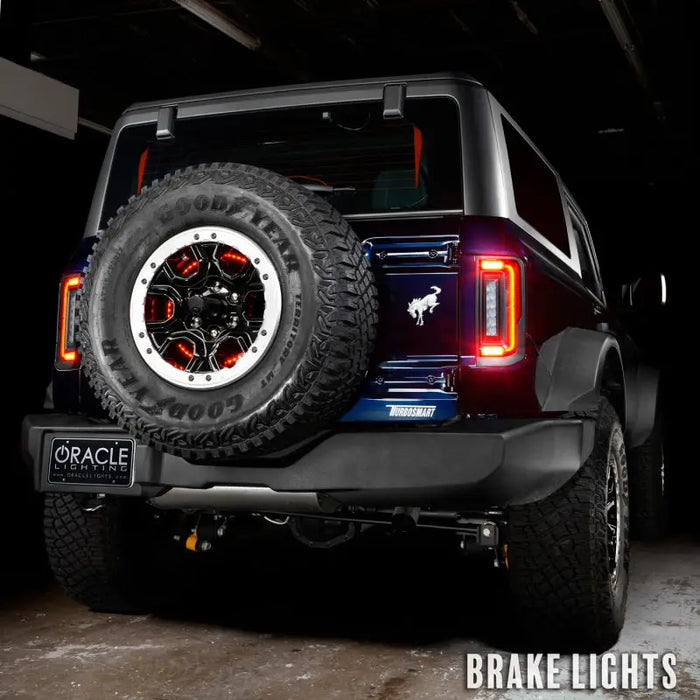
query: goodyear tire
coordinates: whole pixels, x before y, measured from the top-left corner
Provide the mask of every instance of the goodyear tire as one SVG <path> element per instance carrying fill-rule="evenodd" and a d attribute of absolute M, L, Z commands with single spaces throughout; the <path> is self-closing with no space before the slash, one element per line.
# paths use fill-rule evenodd
<path fill-rule="evenodd" d="M 576 475 L 558 491 L 542 501 L 509 509 L 507 543 L 508 575 L 514 609 L 526 638 L 540 651 L 583 652 L 603 652 L 616 642 L 624 621 L 628 584 L 629 556 L 629 503 L 627 467 L 622 429 L 615 411 L 606 399 L 601 399 L 596 420 L 595 444 L 591 454 Z"/>
<path fill-rule="evenodd" d="M 84 371 L 110 417 L 143 442 L 190 459 L 214 459 L 273 452 L 308 438 L 340 417 L 349 407 L 366 372 L 373 343 L 377 316 L 376 289 L 361 244 L 342 216 L 318 196 L 278 174 L 241 164 L 205 164 L 169 175 L 145 189 L 116 214 L 96 246 L 84 278 L 80 315 L 80 338 Z"/>

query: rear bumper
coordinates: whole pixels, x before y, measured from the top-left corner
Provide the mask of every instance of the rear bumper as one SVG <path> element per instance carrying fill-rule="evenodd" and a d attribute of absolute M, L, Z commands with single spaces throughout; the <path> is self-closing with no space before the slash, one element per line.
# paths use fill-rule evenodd
<path fill-rule="evenodd" d="M 318 492 L 327 494 L 348 505 L 374 505 L 378 507 L 401 505 L 440 505 L 500 507 L 538 501 L 554 492 L 575 474 L 593 449 L 594 421 L 585 419 L 522 421 L 477 421 L 438 430 L 346 431 L 331 433 L 303 451 L 281 460 L 262 459 L 246 464 L 193 464 L 184 459 L 137 444 L 133 486 L 121 487 L 50 484 L 46 476 L 52 438 L 61 437 L 115 438 L 127 435 L 116 426 L 73 415 L 45 414 L 25 417 L 22 444 L 26 461 L 33 467 L 35 488 L 40 491 L 98 492 L 147 497 L 163 494 L 171 487 L 198 488 L 226 485 L 267 487 L 279 492 Z"/>

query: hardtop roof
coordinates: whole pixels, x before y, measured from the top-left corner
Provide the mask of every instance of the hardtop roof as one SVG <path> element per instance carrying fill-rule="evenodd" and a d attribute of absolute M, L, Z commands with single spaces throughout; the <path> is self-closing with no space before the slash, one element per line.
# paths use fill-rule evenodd
<path fill-rule="evenodd" d="M 484 87 L 481 83 L 470 75 L 459 72 L 438 72 L 440 73 L 392 76 L 385 76 L 357 79 L 302 83 L 265 87 L 181 97 L 181 98 L 142 102 L 136 103 L 129 106 L 124 113 L 129 113 L 171 105 L 179 105 L 210 101 L 228 98 L 246 97 L 256 95 L 283 94 L 298 91 L 320 91 L 331 88 L 353 87 L 392 83 L 411 83 L 437 81 L 446 81 L 468 83 L 475 86 Z"/>

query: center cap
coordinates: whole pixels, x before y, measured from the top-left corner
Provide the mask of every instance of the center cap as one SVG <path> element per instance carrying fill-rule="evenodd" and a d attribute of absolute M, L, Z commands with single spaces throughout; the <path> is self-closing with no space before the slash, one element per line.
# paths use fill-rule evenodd
<path fill-rule="evenodd" d="M 205 306 L 205 302 L 204 298 L 198 295 L 188 298 L 187 303 L 188 310 L 193 314 L 197 315 L 201 315 L 204 310 Z"/>

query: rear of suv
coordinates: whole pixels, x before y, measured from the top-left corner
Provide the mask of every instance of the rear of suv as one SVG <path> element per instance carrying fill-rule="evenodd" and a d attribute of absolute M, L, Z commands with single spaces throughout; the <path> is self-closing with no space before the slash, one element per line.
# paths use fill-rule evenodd
<path fill-rule="evenodd" d="M 114 129 L 94 198 L 84 240 L 61 282 L 56 362 L 49 410 L 24 420 L 24 445 L 39 490 L 46 494 L 45 538 L 56 577 L 72 596 L 97 610 L 128 611 L 153 605 L 148 591 L 158 558 L 216 547 L 247 513 L 289 523 L 293 535 L 309 546 L 329 548 L 355 538 L 367 527 L 437 527 L 455 533 L 466 552 L 487 552 L 509 579 L 512 606 L 524 629 L 549 644 L 601 651 L 614 643 L 623 623 L 628 580 L 630 508 L 639 533 L 659 531 L 663 517 L 663 455 L 656 411 L 657 379 L 607 305 L 586 219 L 552 167 L 490 93 L 471 77 L 447 74 L 291 86 L 136 105 L 125 112 Z"/>

